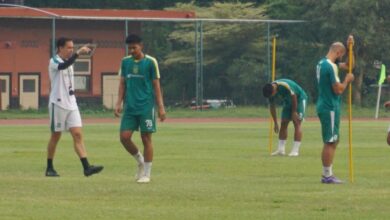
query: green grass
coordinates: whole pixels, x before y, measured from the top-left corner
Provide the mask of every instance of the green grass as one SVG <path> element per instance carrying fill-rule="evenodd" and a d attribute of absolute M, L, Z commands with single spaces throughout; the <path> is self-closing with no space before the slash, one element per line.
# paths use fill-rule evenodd
<path fill-rule="evenodd" d="M 175 108 L 167 107 L 166 110 L 169 118 L 210 118 L 217 117 L 221 118 L 225 117 L 230 118 L 230 117 L 239 118 L 248 118 L 269 117 L 269 112 L 268 107 L 260 106 L 241 106 L 234 108 L 228 108 L 214 109 L 199 111 L 192 110 L 188 108 Z M 47 109 L 43 108 L 38 110 L 14 110 L 0 111 L 0 119 L 25 119 L 48 118 L 48 113 Z M 83 118 L 110 118 L 114 115 L 112 110 L 94 108 L 92 109 L 82 107 L 80 110 Z M 358 118 L 373 118 L 375 114 L 375 108 L 353 107 L 353 117 Z M 306 112 L 306 117 L 317 117 L 315 107 L 315 105 L 309 105 Z M 389 117 L 389 113 L 381 107 L 379 114 L 379 118 L 384 118 Z M 343 105 L 342 117 L 346 117 L 348 113 L 347 109 L 347 105 Z M 279 105 L 278 109 L 281 109 Z"/>
<path fill-rule="evenodd" d="M 87 148 L 92 163 L 105 165 L 105 169 L 101 174 L 87 178 L 82 176 L 81 165 L 71 146 L 70 134 L 64 133 L 56 155 L 55 164 L 57 171 L 61 174 L 60 178 L 47 178 L 43 176 L 45 165 L 45 148 L 49 135 L 47 126 L 0 126 L 0 207 L 1 219 L 132 219 L 316 219 L 387 219 L 390 215 L 390 159 L 390 149 L 385 142 L 387 122 L 354 122 L 354 156 L 355 184 L 347 183 L 343 185 L 324 185 L 320 183 L 321 167 L 320 157 L 321 145 L 319 123 L 312 121 L 304 123 L 304 140 L 301 150 L 301 156 L 296 158 L 282 157 L 270 157 L 268 153 L 268 123 L 202 123 L 196 124 L 170 123 L 160 124 L 158 133 L 154 136 L 155 154 L 151 183 L 147 185 L 136 184 L 133 179 L 135 172 L 135 161 L 122 148 L 118 140 L 118 125 L 85 125 L 84 131 Z M 335 158 L 334 169 L 338 177 L 348 181 L 347 123 L 342 122 L 341 142 Z M 137 133 L 134 141 L 141 144 Z M 287 150 L 291 149 L 291 137 L 288 143 Z"/>

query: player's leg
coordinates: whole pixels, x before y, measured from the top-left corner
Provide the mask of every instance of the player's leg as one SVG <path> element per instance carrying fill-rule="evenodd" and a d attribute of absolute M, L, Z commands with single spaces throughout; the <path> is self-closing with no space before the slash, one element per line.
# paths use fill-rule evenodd
<path fill-rule="evenodd" d="M 322 130 L 322 136 L 324 144 L 321 156 L 323 168 L 322 180 L 321 178 L 322 183 L 328 183 L 332 184 L 336 183 L 343 183 L 333 175 L 332 166 L 335 153 L 338 142 L 339 135 L 338 133 L 339 119 L 338 115 L 334 110 L 329 112 L 319 113 L 318 115 L 320 119 Z"/>
<path fill-rule="evenodd" d="M 302 131 L 301 127 L 302 121 L 298 120 L 300 121 L 294 122 L 293 121 L 294 127 L 294 141 L 299 142 L 301 142 L 302 138 Z"/>
<path fill-rule="evenodd" d="M 46 170 L 45 175 L 49 177 L 57 177 L 59 176 L 55 169 L 54 170 L 53 160 L 55 155 L 56 147 L 61 137 L 61 133 L 64 129 L 65 121 L 65 116 L 63 111 L 55 105 L 54 104 L 50 104 L 49 106 L 50 122 L 51 135 L 47 147 L 47 166 Z"/>
<path fill-rule="evenodd" d="M 331 143 L 324 143 L 322 154 L 323 173 L 322 176 L 321 182 L 323 183 L 330 184 L 340 184 L 344 182 L 335 177 L 332 170 L 332 166 L 334 157 L 338 143 L 338 141 L 335 142 Z"/>
<path fill-rule="evenodd" d="M 288 133 L 288 126 L 291 119 L 291 109 L 288 107 L 284 106 L 282 110 L 281 121 L 279 133 L 278 149 L 274 152 L 272 154 L 273 156 L 280 155 L 282 156 L 285 155 L 285 147 L 287 139 Z"/>
<path fill-rule="evenodd" d="M 81 118 L 80 114 L 78 110 L 74 110 L 76 111 L 69 111 L 66 123 L 68 129 L 71 134 L 73 139 L 74 149 L 77 154 L 79 157 L 83 167 L 84 173 L 85 176 L 89 176 L 98 173 L 103 170 L 103 166 L 96 166 L 90 165 L 87 158 L 87 154 L 86 149 L 84 143 L 82 131 L 82 125 Z"/>
<path fill-rule="evenodd" d="M 141 133 L 141 138 L 143 143 L 144 149 L 145 171 L 144 175 L 150 182 L 152 165 L 153 157 L 153 152 L 152 137 L 152 133 Z M 146 182 L 148 182 L 147 179 Z"/>
<path fill-rule="evenodd" d="M 82 128 L 80 127 L 70 127 L 69 130 L 73 139 L 74 150 L 80 158 L 85 158 L 87 157 L 87 153 L 85 148 L 84 143 L 82 132 Z"/>
<path fill-rule="evenodd" d="M 135 155 L 140 152 L 139 151 L 137 147 L 133 141 L 132 140 L 133 131 L 131 130 L 125 130 L 120 132 L 120 140 L 123 146 L 126 150 L 126 151 L 132 155 Z"/>
<path fill-rule="evenodd" d="M 333 174 L 331 167 L 332 167 L 333 161 L 333 160 L 338 142 L 328 142 L 324 144 L 322 152 L 322 164 L 324 168 L 324 172 L 323 175 L 326 176 L 332 176 Z"/>
<path fill-rule="evenodd" d="M 44 175 L 51 177 L 55 177 L 59 176 L 55 169 L 54 168 L 53 161 L 55 154 L 56 147 L 59 141 L 61 136 L 61 132 L 52 132 L 51 135 L 47 148 L 47 163 L 46 174 Z"/>
<path fill-rule="evenodd" d="M 288 133 L 288 127 L 290 120 L 285 118 L 282 118 L 281 123 L 279 134 L 278 150 L 278 155 L 285 155 L 285 146 L 287 141 Z"/>
<path fill-rule="evenodd" d="M 153 160 L 153 152 L 152 137 L 152 133 L 141 133 L 141 137 L 144 147 L 144 159 L 145 163 L 152 162 Z"/>
<path fill-rule="evenodd" d="M 288 127 L 290 120 L 288 119 L 282 118 L 281 123 L 279 134 L 279 140 L 287 140 L 288 134 Z"/>
<path fill-rule="evenodd" d="M 293 121 L 294 127 L 294 140 L 293 147 L 289 155 L 290 156 L 298 156 L 299 154 L 299 150 L 301 143 L 303 133 L 302 130 L 301 126 L 304 118 L 306 106 L 306 100 L 300 100 L 298 103 L 297 112 L 299 117 L 299 121 Z"/>
<path fill-rule="evenodd" d="M 138 169 L 136 174 L 135 179 L 138 180 L 143 176 L 144 176 L 144 157 L 135 144 L 132 140 L 133 131 L 134 131 L 138 130 L 139 126 L 138 120 L 139 116 L 135 116 L 131 115 L 130 116 L 126 110 L 122 117 L 120 129 L 120 141 L 128 153 L 132 155 L 137 162 L 138 166 Z"/>
<path fill-rule="evenodd" d="M 56 147 L 61 137 L 62 132 L 52 132 L 50 138 L 49 143 L 48 141 L 47 152 L 47 159 L 52 161 L 51 162 L 50 167 L 53 168 L 52 160 L 53 160 L 55 155 Z M 49 162 L 48 164 L 48 169 L 49 167 Z"/>
<path fill-rule="evenodd" d="M 62 132 L 52 132 L 50 138 L 47 149 L 47 158 L 49 159 L 53 159 L 55 155 L 56 147 L 61 137 Z"/>
<path fill-rule="evenodd" d="M 293 122 L 294 126 L 294 140 L 293 147 L 289 155 L 290 156 L 298 156 L 302 138 L 302 131 L 301 127 L 302 121 L 300 120 L 296 122 Z"/>
<path fill-rule="evenodd" d="M 143 143 L 144 149 L 145 170 L 145 174 L 144 177 L 138 180 L 139 183 L 146 183 L 150 181 L 151 177 L 151 173 L 153 157 L 152 133 L 156 132 L 156 128 L 155 113 L 153 108 L 149 113 L 146 114 L 141 116 L 140 119 L 141 138 Z"/>

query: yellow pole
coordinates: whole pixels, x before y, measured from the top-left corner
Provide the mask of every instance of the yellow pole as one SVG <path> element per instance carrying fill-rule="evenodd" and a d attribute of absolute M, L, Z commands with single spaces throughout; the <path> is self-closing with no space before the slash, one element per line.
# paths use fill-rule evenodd
<path fill-rule="evenodd" d="M 352 150 L 352 83 L 350 83 L 349 86 L 349 97 L 348 101 L 349 107 L 349 172 L 350 182 L 353 183 L 354 181 L 353 163 Z M 352 67 L 353 49 L 353 45 L 351 41 L 348 46 L 349 48 L 349 57 L 348 55 L 349 61 L 349 70 L 348 74 L 352 74 Z"/>
<path fill-rule="evenodd" d="M 275 79 L 275 75 L 276 57 L 276 36 L 274 36 L 273 39 L 273 44 L 272 61 L 272 75 L 271 80 L 274 81 Z M 269 138 L 269 151 L 270 155 L 272 153 L 273 141 L 273 120 L 271 115 L 270 119 L 270 123 Z"/>

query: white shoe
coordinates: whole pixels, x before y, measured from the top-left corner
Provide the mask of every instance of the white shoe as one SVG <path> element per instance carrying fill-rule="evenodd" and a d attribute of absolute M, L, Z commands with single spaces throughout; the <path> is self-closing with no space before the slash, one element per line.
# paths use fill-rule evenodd
<path fill-rule="evenodd" d="M 136 181 L 138 182 L 136 183 L 149 183 L 150 181 L 150 177 L 144 176 L 142 177 Z"/>
<path fill-rule="evenodd" d="M 285 151 L 281 150 L 278 150 L 274 152 L 270 155 L 273 156 L 284 156 L 285 155 Z"/>
<path fill-rule="evenodd" d="M 143 163 L 139 164 L 138 163 L 138 168 L 137 172 L 135 176 L 136 181 L 137 181 L 142 178 L 145 174 L 144 165 Z"/>
<path fill-rule="evenodd" d="M 294 151 L 290 152 L 291 153 L 287 156 L 294 157 L 299 156 L 299 153 L 295 151 Z"/>

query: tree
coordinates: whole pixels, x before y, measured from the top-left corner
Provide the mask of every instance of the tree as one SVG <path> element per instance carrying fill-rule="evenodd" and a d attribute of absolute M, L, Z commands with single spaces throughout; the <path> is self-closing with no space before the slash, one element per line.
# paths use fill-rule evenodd
<path fill-rule="evenodd" d="M 224 24 L 207 22 L 203 24 L 204 46 L 204 93 L 206 98 L 234 98 L 236 102 L 240 103 L 251 104 L 259 103 L 264 100 L 260 98 L 258 93 L 265 82 L 263 63 L 266 63 L 266 50 L 264 38 L 265 29 L 263 24 L 244 24 L 240 23 Z M 186 74 L 193 79 L 189 82 L 194 82 L 195 78 L 195 35 L 193 22 L 185 24 L 179 24 L 175 30 L 170 35 L 170 39 L 173 43 L 174 50 L 164 58 L 163 64 L 170 69 L 168 77 L 175 78 Z M 264 7 L 258 7 L 252 3 L 241 4 L 239 3 L 214 3 L 209 7 L 200 7 L 193 4 L 179 4 L 174 8 L 169 8 L 175 10 L 196 11 L 197 18 L 247 18 L 258 19 L 265 18 L 265 11 Z M 194 97 L 194 90 L 190 94 L 182 95 L 182 97 L 190 98 Z M 186 69 L 185 73 L 177 71 L 178 69 Z M 182 88 L 187 87 L 186 83 L 183 80 Z"/>
<path fill-rule="evenodd" d="M 49 0 L 29 0 L 25 2 L 27 6 L 39 7 L 43 7 L 66 8 L 85 8 L 96 9 L 94 8 L 100 9 L 104 8 L 123 9 L 161 9 L 165 7 L 173 6 L 176 2 L 189 2 L 192 0 L 182 0 L 178 1 L 164 0 L 155 1 L 151 0 L 139 0 L 135 1 L 121 0 L 85 0 L 81 1 L 77 0 L 55 0 L 57 1 Z"/>
<path fill-rule="evenodd" d="M 26 5 L 36 7 L 43 7 L 66 8 L 83 8 L 98 9 L 105 8 L 128 9 L 149 9 L 147 10 L 156 9 L 162 9 L 166 7 L 171 7 L 178 3 L 192 3 L 199 6 L 211 6 L 214 2 L 229 3 L 233 3 L 238 1 L 236 0 L 221 0 L 217 1 L 201 0 L 142 0 L 133 1 L 125 0 L 68 0 L 28 0 L 24 2 Z M 240 2 L 249 2 L 259 4 L 263 3 L 266 0 L 243 0 Z"/>
<path fill-rule="evenodd" d="M 390 4 L 385 0 L 332 0 L 326 1 L 304 0 L 276 0 L 274 1 L 269 1 L 268 14 L 271 18 L 286 19 L 303 19 L 309 22 L 304 24 L 286 28 L 287 27 L 276 26 L 274 30 L 279 32 L 283 39 L 287 42 L 285 51 L 281 52 L 286 57 L 290 57 L 291 65 L 287 65 L 282 71 L 286 69 L 298 70 L 294 77 L 301 79 L 311 79 L 304 85 L 309 87 L 312 95 L 316 93 L 310 83 L 314 77 L 314 68 L 316 63 L 321 57 L 325 55 L 331 42 L 336 41 L 340 41 L 344 42 L 350 32 L 355 35 L 356 42 L 355 47 L 355 54 L 357 58 L 356 66 L 354 73 L 356 78 L 354 82 L 354 103 L 358 105 L 371 100 L 364 100 L 365 91 L 367 91 L 369 86 L 364 83 L 368 79 L 376 78 L 376 71 L 372 67 L 373 61 L 377 59 L 385 62 L 389 62 L 389 52 L 387 49 L 390 45 L 390 27 L 389 22 L 390 15 L 387 13 L 390 8 Z M 299 56 L 290 56 L 294 47 Z M 302 74 L 306 77 L 300 77 L 296 74 Z"/>

